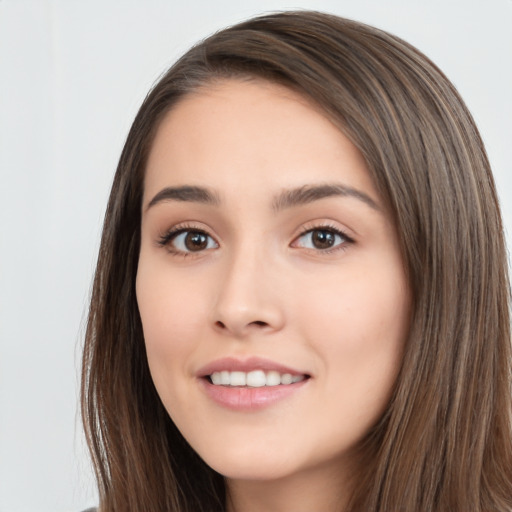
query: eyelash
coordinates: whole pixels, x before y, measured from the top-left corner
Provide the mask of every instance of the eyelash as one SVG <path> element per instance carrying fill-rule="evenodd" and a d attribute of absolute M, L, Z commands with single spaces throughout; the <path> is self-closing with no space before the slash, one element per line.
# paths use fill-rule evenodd
<path fill-rule="evenodd" d="M 347 246 L 353 244 L 354 240 L 341 230 L 339 228 L 329 224 L 322 224 L 320 225 L 315 225 L 306 227 L 294 240 L 293 244 L 294 243 L 301 238 L 306 235 L 313 232 L 318 231 L 322 231 L 331 233 L 342 238 L 343 241 L 331 248 L 325 249 L 311 249 L 312 251 L 317 252 L 321 254 L 329 254 L 333 253 L 337 251 L 343 251 L 347 249 Z"/>
<path fill-rule="evenodd" d="M 171 242 L 183 233 L 192 232 L 204 235 L 217 243 L 206 231 L 193 225 L 180 225 L 172 228 L 160 236 L 157 242 L 159 246 L 164 247 L 172 254 L 176 256 L 187 257 L 196 255 L 195 252 L 200 253 L 205 251 L 184 251 L 174 248 Z M 292 243 L 294 243 L 306 235 L 316 231 L 322 231 L 331 233 L 342 238 L 343 241 L 331 248 L 325 249 L 308 249 L 322 254 L 330 254 L 339 251 L 346 250 L 348 245 L 354 244 L 354 240 L 338 228 L 328 224 L 308 226 L 298 235 L 294 239 Z"/>
<path fill-rule="evenodd" d="M 193 256 L 195 253 L 192 251 L 182 251 L 174 247 L 171 243 L 176 238 L 183 233 L 192 232 L 201 234 L 213 240 L 213 238 L 204 230 L 193 225 L 182 224 L 184 225 L 179 225 L 172 228 L 160 236 L 157 242 L 159 246 L 164 247 L 172 254 L 176 256 L 186 257 Z M 197 251 L 198 253 L 204 251 Z"/>

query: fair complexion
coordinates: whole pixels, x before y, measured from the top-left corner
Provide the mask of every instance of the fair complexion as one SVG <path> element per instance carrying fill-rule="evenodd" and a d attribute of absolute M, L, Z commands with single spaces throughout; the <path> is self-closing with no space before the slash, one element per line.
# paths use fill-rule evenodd
<path fill-rule="evenodd" d="M 149 156 L 144 191 L 141 246 L 136 288 L 151 375 L 164 406 L 186 439 L 208 465 L 226 477 L 230 512 L 339 510 L 349 491 L 349 477 L 357 465 L 353 450 L 385 410 L 399 368 L 408 326 L 409 295 L 395 228 L 372 183 L 363 158 L 351 142 L 319 110 L 295 92 L 268 82 L 227 80 L 187 95 L 167 114 L 159 128 Z M 243 386 L 244 377 L 257 387 Z"/>

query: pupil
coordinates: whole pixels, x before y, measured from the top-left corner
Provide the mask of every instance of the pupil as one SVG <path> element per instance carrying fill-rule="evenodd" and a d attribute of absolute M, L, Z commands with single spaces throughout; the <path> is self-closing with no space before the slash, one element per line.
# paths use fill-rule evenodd
<path fill-rule="evenodd" d="M 185 245 L 189 251 L 198 251 L 206 248 L 207 244 L 207 238 L 205 234 L 198 232 L 191 232 L 186 235 L 185 241 Z"/>
<path fill-rule="evenodd" d="M 312 238 L 313 243 L 316 248 L 321 249 L 326 249 L 332 247 L 335 241 L 335 237 L 334 233 L 327 231 L 314 231 Z"/>

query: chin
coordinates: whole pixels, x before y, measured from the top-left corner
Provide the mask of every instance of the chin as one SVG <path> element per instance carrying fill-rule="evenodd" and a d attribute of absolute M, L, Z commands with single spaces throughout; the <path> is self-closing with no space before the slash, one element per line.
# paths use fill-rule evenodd
<path fill-rule="evenodd" d="M 208 465 L 217 472 L 229 479 L 244 480 L 274 480 L 286 477 L 300 469 L 301 464 L 297 461 L 292 461 L 276 451 L 275 453 L 262 453 L 257 450 L 245 450 L 245 452 L 233 450 L 226 450 L 221 453 L 209 454 L 198 453 Z"/>
<path fill-rule="evenodd" d="M 269 463 L 260 463 L 256 464 L 252 463 L 231 463 L 228 461 L 221 461 L 218 465 L 210 464 L 210 467 L 228 479 L 233 480 L 260 481 L 278 480 L 294 474 L 294 470 L 289 467 L 276 467 L 275 464 Z"/>

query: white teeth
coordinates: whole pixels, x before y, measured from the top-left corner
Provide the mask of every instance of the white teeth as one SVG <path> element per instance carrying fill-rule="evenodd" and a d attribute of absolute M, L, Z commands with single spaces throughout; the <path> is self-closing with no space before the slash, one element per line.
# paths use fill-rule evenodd
<path fill-rule="evenodd" d="M 230 385 L 233 386 L 246 386 L 247 374 L 244 372 L 239 371 L 235 371 L 230 373 Z"/>
<path fill-rule="evenodd" d="M 292 375 L 287 373 L 288 374 L 285 374 L 281 375 L 281 384 L 286 385 L 288 385 L 292 383 Z"/>
<path fill-rule="evenodd" d="M 281 384 L 281 377 L 278 371 L 269 371 L 266 375 L 266 385 L 269 386 L 275 386 Z"/>
<path fill-rule="evenodd" d="M 214 385 L 231 386 L 244 387 L 242 386 L 255 387 L 286 385 L 302 381 L 306 377 L 303 375 L 293 375 L 289 373 L 281 374 L 276 371 L 271 371 L 265 372 L 262 370 L 254 370 L 250 372 L 234 371 L 226 371 L 214 372 L 210 375 L 211 381 Z"/>
<path fill-rule="evenodd" d="M 247 385 L 247 386 L 254 387 L 261 387 L 266 385 L 266 377 L 265 373 L 261 370 L 257 370 L 247 373 L 246 381 Z"/>
<path fill-rule="evenodd" d="M 216 385 L 221 385 L 222 383 L 222 377 L 220 372 L 215 372 L 210 376 L 213 384 Z"/>

